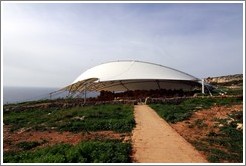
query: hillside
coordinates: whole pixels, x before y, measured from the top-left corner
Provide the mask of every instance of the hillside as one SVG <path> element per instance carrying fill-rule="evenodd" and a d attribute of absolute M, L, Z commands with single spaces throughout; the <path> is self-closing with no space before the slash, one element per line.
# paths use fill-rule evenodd
<path fill-rule="evenodd" d="M 215 77 L 209 77 L 205 79 L 206 82 L 213 85 L 226 86 L 237 87 L 243 86 L 243 74 L 236 74 L 234 75 L 221 76 Z"/>

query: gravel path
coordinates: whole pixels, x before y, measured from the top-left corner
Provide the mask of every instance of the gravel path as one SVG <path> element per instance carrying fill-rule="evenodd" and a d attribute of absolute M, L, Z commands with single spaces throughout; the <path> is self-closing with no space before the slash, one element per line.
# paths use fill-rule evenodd
<path fill-rule="evenodd" d="M 136 105 L 134 109 L 134 114 L 136 122 L 136 128 L 134 129 L 132 138 L 133 144 L 133 161 L 141 163 L 205 163 L 207 162 L 201 154 L 190 144 L 173 129 L 168 123 L 158 116 L 156 112 L 147 105 Z"/>

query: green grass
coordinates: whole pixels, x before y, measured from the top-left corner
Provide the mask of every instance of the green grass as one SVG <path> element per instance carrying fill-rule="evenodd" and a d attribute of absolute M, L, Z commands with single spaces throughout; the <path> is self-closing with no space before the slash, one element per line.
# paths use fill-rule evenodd
<path fill-rule="evenodd" d="M 125 163 L 130 162 L 130 158 L 131 146 L 129 143 L 122 143 L 116 140 L 107 140 L 103 141 L 88 141 L 82 142 L 76 145 L 64 144 L 59 144 L 49 147 L 36 149 L 35 151 L 17 152 L 4 152 L 3 157 L 4 155 L 3 162 L 6 163 Z"/>
<path fill-rule="evenodd" d="M 242 98 L 191 98 L 193 99 L 188 99 L 184 101 L 183 101 L 179 104 L 176 105 L 167 103 L 165 104 L 150 104 L 151 107 L 163 118 L 168 122 L 173 123 L 174 123 L 185 120 L 190 118 L 193 112 L 200 109 L 207 109 L 214 105 L 226 105 L 237 104 L 242 103 Z"/>
<path fill-rule="evenodd" d="M 119 132 L 130 132 L 133 128 L 135 126 L 135 122 L 133 114 L 133 106 L 129 105 L 120 105 L 100 105 L 96 106 L 76 107 L 68 109 L 32 109 L 21 111 L 14 111 L 4 112 L 3 121 L 5 125 L 11 125 L 11 131 L 17 130 L 21 128 L 28 128 L 34 130 L 42 130 L 55 129 L 59 131 L 71 131 L 73 132 L 88 131 L 111 130 Z"/>

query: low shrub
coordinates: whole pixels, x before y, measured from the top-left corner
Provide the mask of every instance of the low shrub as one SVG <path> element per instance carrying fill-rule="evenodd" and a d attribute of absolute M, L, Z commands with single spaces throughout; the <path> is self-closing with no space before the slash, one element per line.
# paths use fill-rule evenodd
<path fill-rule="evenodd" d="M 11 126 L 11 131 L 17 130 L 21 128 L 29 128 L 35 130 L 42 131 L 53 128 L 59 131 L 70 131 L 74 132 L 87 131 L 110 130 L 121 132 L 130 132 L 134 128 L 135 124 L 133 113 L 133 105 L 125 105 L 121 104 L 117 105 L 111 105 L 109 104 L 107 105 L 88 106 L 82 107 L 75 107 L 67 109 L 62 109 L 58 110 L 53 108 L 43 110 L 39 109 L 33 109 L 22 111 L 17 112 L 17 111 L 5 113 L 3 117 L 4 124 Z"/>
<path fill-rule="evenodd" d="M 34 151 L 30 152 L 31 151 L 25 152 L 5 152 L 4 155 L 4 160 L 3 158 L 4 163 L 125 163 L 130 162 L 130 158 L 131 146 L 129 143 L 123 143 L 116 140 L 106 140 L 104 141 L 88 141 L 82 142 L 76 145 L 64 144 L 59 144 L 52 146 L 44 148 L 40 148 Z"/>
<path fill-rule="evenodd" d="M 41 143 L 34 141 L 26 142 L 28 141 L 22 141 L 24 142 L 20 142 L 16 145 L 23 150 L 29 150 L 38 146 L 42 144 Z"/>

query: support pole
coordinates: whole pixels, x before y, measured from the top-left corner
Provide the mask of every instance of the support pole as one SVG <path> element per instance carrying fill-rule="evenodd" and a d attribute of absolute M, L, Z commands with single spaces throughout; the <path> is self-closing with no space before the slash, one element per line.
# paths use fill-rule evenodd
<path fill-rule="evenodd" d="M 86 102 L 86 85 L 85 83 L 84 96 L 84 105 Z"/>
<path fill-rule="evenodd" d="M 205 92 L 205 91 L 204 88 L 205 90 L 204 83 L 204 79 L 202 79 L 202 94 L 206 93 Z"/>

